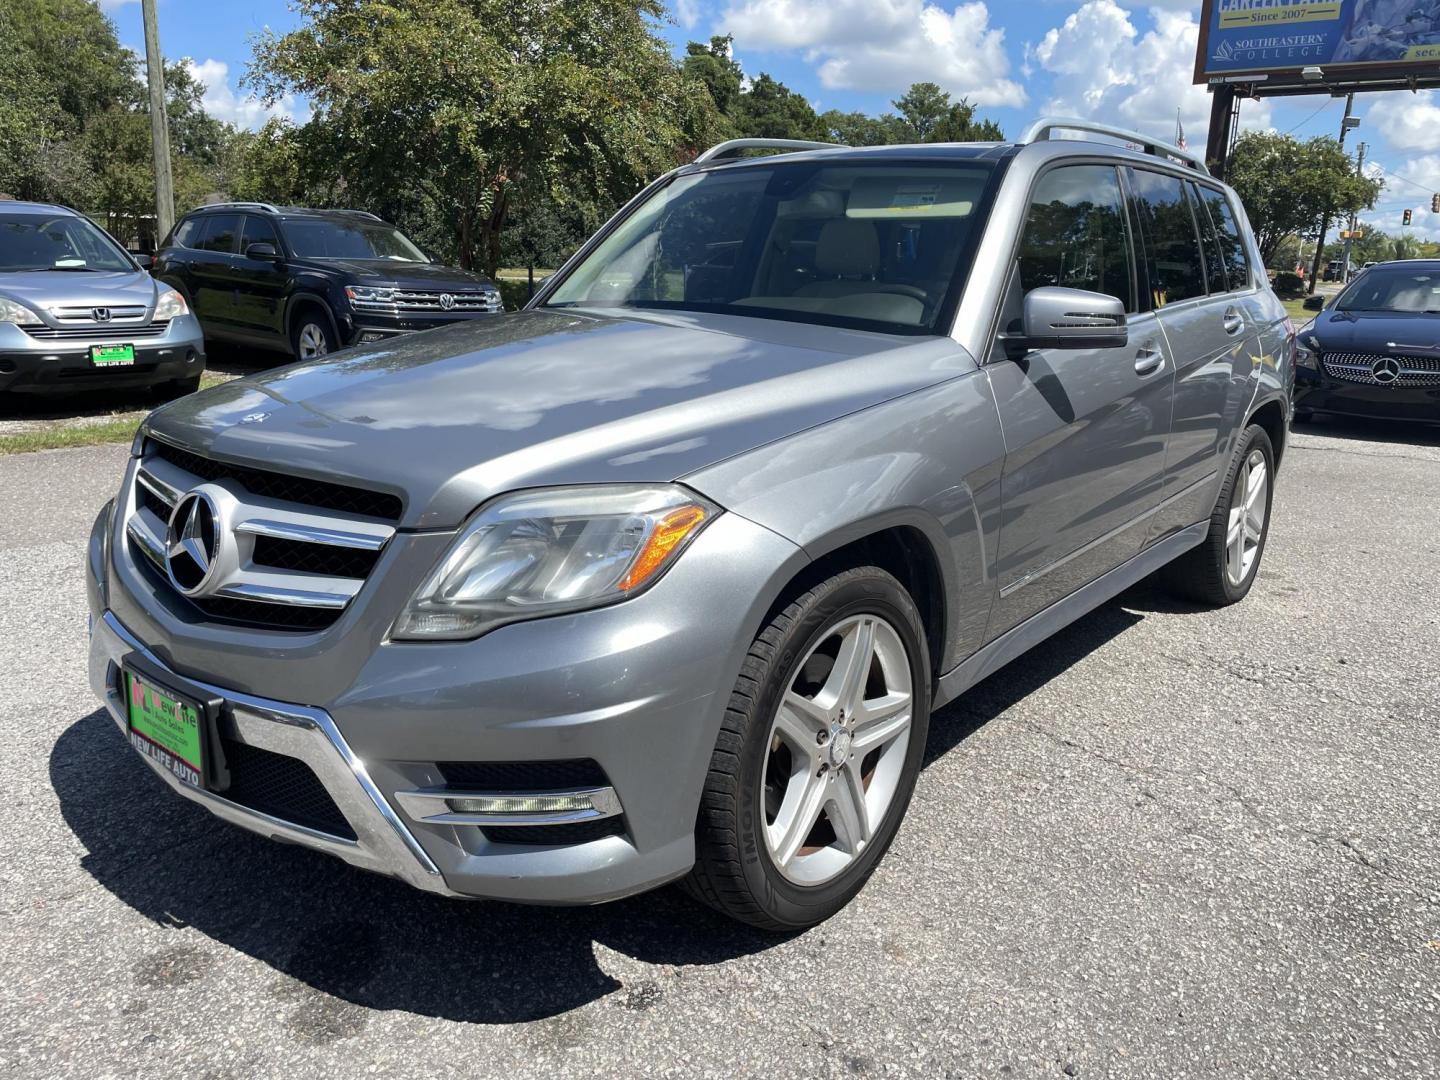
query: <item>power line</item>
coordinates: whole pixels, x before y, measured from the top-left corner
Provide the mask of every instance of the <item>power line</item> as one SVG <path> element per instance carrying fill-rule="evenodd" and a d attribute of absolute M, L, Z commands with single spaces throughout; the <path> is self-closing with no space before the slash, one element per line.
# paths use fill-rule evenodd
<path fill-rule="evenodd" d="M 1294 126 L 1283 134 L 1288 136 L 1314 119 L 1331 106 L 1335 101 L 1340 99 L 1332 98 L 1325 102 L 1311 114 L 1299 123 Z"/>

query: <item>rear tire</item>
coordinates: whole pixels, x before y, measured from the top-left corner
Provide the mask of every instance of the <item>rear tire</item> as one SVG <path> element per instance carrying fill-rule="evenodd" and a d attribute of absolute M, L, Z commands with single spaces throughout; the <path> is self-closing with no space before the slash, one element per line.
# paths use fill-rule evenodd
<path fill-rule="evenodd" d="M 1268 537 L 1275 472 L 1274 450 L 1268 435 L 1262 426 L 1252 424 L 1244 430 L 1210 519 L 1210 529 L 1206 540 L 1174 561 L 1160 572 L 1164 584 L 1180 596 L 1209 606 L 1220 607 L 1238 602 L 1248 594 L 1257 575 Z"/>
<path fill-rule="evenodd" d="M 693 896 L 735 919 L 769 930 L 800 930 L 828 919 L 859 892 L 894 838 L 907 807 L 924 754 L 931 698 L 929 656 L 919 611 L 904 587 L 886 571 L 869 565 L 839 573 L 796 598 L 764 627 L 752 645 L 730 698 L 701 799 L 696 836 L 696 865 L 683 885 Z"/>

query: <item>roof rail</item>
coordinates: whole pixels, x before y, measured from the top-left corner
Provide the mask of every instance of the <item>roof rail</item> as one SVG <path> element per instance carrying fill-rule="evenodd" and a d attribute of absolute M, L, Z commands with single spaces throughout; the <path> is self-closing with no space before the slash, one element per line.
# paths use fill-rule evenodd
<path fill-rule="evenodd" d="M 278 208 L 270 203 L 255 201 L 222 201 L 214 203 L 206 204 L 196 208 L 203 210 L 218 208 L 257 208 L 273 213 L 279 213 Z"/>
<path fill-rule="evenodd" d="M 378 221 L 383 221 L 380 217 L 372 212 L 360 209 L 346 208 L 334 208 L 334 212 L 340 212 L 356 214 Z"/>
<path fill-rule="evenodd" d="M 1151 137 L 1137 131 L 1076 118 L 1056 117 L 1044 117 L 1031 124 L 1017 141 L 1022 144 L 1052 140 L 1056 131 L 1065 130 L 1100 134 L 1139 145 L 1143 152 L 1155 156 L 1167 158 L 1188 166 L 1205 175 L 1211 175 L 1202 154 Z"/>
<path fill-rule="evenodd" d="M 740 152 L 749 149 L 767 149 L 789 152 L 808 150 L 844 148 L 844 144 L 786 139 L 754 138 L 740 138 L 719 143 L 703 152 L 696 158 L 693 164 L 738 157 Z"/>

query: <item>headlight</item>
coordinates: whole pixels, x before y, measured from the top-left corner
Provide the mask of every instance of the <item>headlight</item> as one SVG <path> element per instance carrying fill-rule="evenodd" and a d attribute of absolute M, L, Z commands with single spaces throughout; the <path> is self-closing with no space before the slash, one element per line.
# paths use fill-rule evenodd
<path fill-rule="evenodd" d="M 37 314 L 27 307 L 13 300 L 0 296 L 0 323 L 11 323 L 19 325 L 41 325 L 42 321 Z"/>
<path fill-rule="evenodd" d="M 169 320 L 183 315 L 188 314 L 188 307 L 182 295 L 174 289 L 170 289 L 160 294 L 153 318 L 157 320 Z"/>
<path fill-rule="evenodd" d="M 350 300 L 365 303 L 390 303 L 394 301 L 395 290 L 391 288 L 375 288 L 359 286 L 347 286 L 345 290 L 346 295 Z"/>
<path fill-rule="evenodd" d="M 488 505 L 469 522 L 411 600 L 392 629 L 392 638 L 415 640 L 467 639 L 509 622 L 589 608 L 633 596 L 655 582 L 710 520 L 721 510 L 681 486 L 607 485 L 534 491 L 504 497 Z"/>

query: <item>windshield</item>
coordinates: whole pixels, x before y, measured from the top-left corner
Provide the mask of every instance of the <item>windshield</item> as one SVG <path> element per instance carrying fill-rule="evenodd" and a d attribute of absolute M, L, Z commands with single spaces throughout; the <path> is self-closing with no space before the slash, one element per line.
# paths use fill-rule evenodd
<path fill-rule="evenodd" d="M 60 215 L 0 213 L 0 273 L 48 270 L 82 272 L 135 272 L 136 266 L 109 236 L 87 219 L 69 214 Z"/>
<path fill-rule="evenodd" d="M 413 263 L 425 263 L 430 261 L 408 238 L 395 227 L 381 223 L 319 219 L 291 219 L 286 221 L 285 234 L 295 255 L 300 258 L 331 259 L 389 260 Z"/>
<path fill-rule="evenodd" d="M 1338 298 L 1334 307 L 1342 311 L 1381 311 L 1411 313 L 1440 313 L 1440 270 L 1408 269 L 1402 266 L 1387 267 L 1377 266 L 1369 269 Z"/>
<path fill-rule="evenodd" d="M 978 234 L 977 211 L 992 171 L 988 164 L 797 162 L 724 169 L 679 176 L 638 207 L 563 281 L 545 305 L 709 311 L 913 333 L 933 332 L 968 265 L 970 244 Z"/>

